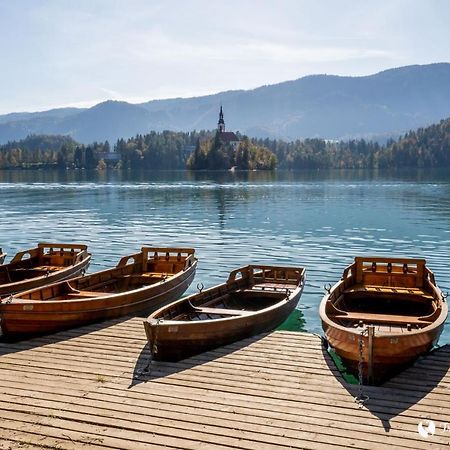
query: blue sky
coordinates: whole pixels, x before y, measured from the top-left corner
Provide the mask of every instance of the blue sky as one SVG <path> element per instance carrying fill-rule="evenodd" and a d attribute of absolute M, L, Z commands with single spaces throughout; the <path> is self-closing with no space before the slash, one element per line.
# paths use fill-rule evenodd
<path fill-rule="evenodd" d="M 89 106 L 107 99 L 125 100 L 136 103 L 158 98 L 197 96 L 232 89 L 247 89 L 318 73 L 349 75 L 364 75 L 399 66 L 450 61 L 450 1 L 444 0 L 309 0 L 279 0 L 275 1 L 239 0 L 214 1 L 202 0 L 181 1 L 174 0 L 0 0 L 0 113 L 41 110 L 63 106 Z"/>

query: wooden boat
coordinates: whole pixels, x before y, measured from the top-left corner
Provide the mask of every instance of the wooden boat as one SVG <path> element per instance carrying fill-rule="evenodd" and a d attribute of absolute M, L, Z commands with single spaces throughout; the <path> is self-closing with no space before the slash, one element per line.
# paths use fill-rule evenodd
<path fill-rule="evenodd" d="M 7 254 L 3 252 L 2 248 L 0 248 L 0 265 L 2 265 L 3 264 L 5 259 L 7 255 Z"/>
<path fill-rule="evenodd" d="M 144 324 L 151 351 L 154 359 L 174 361 L 272 329 L 282 323 L 296 307 L 304 287 L 305 269 L 292 267 L 258 266 L 251 265 L 232 271 L 227 282 L 169 304 L 151 314 Z"/>
<path fill-rule="evenodd" d="M 58 244 L 39 243 L 37 247 L 20 252 L 15 255 L 11 262 L 0 266 L 0 298 L 12 294 L 22 291 L 43 286 L 52 283 L 76 277 L 85 272 L 89 265 L 91 256 L 87 251 L 87 246 L 79 244 Z"/>
<path fill-rule="evenodd" d="M 194 278 L 197 264 L 193 249 L 173 248 L 157 248 L 143 247 L 141 252 L 121 258 L 116 267 L 67 281 L 24 292 L 0 303 L 0 324 L 3 335 L 10 337 L 29 335 L 45 334 L 111 318 L 151 311 L 177 298 L 184 293 Z"/>
<path fill-rule="evenodd" d="M 448 307 L 444 296 L 436 285 L 434 274 L 427 268 L 425 259 L 377 258 L 356 257 L 354 263 L 345 269 L 341 280 L 334 285 L 324 297 L 320 306 L 320 314 L 323 329 L 329 344 L 342 359 L 352 372 L 361 377 L 364 383 L 379 384 L 412 363 L 417 357 L 429 351 L 436 344 L 443 329 L 448 312 Z"/>

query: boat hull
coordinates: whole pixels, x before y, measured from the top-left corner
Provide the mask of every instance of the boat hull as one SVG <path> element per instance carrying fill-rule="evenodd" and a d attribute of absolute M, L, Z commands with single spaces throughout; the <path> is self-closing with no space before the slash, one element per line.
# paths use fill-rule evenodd
<path fill-rule="evenodd" d="M 154 360 L 176 361 L 261 333 L 274 329 L 284 321 L 297 306 L 303 289 L 303 277 L 300 285 L 291 287 L 288 296 L 271 307 L 257 311 L 252 311 L 247 314 L 211 320 L 203 320 L 175 321 L 158 319 L 158 315 L 163 314 L 163 309 L 154 313 L 144 323 L 146 333 Z M 204 295 L 211 297 L 223 295 L 227 288 L 227 284 L 211 288 L 211 294 L 205 291 Z M 204 294 L 199 294 L 180 300 L 176 303 L 197 303 L 196 297 L 200 297 Z M 264 291 L 258 291 L 258 296 L 271 295 Z"/>
<path fill-rule="evenodd" d="M 197 264 L 195 261 L 190 267 L 173 277 L 161 282 L 132 291 L 75 301 L 41 301 L 22 303 L 0 304 L 0 326 L 3 337 L 16 339 L 33 335 L 42 335 L 77 327 L 88 324 L 129 315 L 136 315 L 148 313 L 180 297 L 186 290 L 194 279 Z"/>
<path fill-rule="evenodd" d="M 372 353 L 373 374 L 370 383 L 379 384 L 411 365 L 418 357 L 427 353 L 436 345 L 444 326 L 443 322 L 440 326 L 417 333 L 406 335 L 377 335 L 373 336 Z M 342 360 L 349 371 L 359 377 L 359 362 L 362 361 L 362 375 L 364 383 L 369 383 L 368 363 L 369 359 L 369 340 L 367 333 L 363 336 L 355 330 L 345 330 L 323 323 L 323 328 L 328 344 Z M 360 347 L 360 340 L 362 340 L 362 354 Z"/>

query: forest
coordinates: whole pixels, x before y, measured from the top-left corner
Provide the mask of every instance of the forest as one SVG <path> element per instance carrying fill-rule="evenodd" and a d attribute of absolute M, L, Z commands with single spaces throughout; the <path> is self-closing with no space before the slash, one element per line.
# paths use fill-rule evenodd
<path fill-rule="evenodd" d="M 0 146 L 0 169 L 58 168 L 63 169 L 104 169 L 108 168 L 127 169 L 176 170 L 188 168 L 192 170 L 222 170 L 234 167 L 239 170 L 270 170 L 275 168 L 288 170 L 328 168 L 348 169 L 359 168 L 375 169 L 408 167 L 427 168 L 450 166 L 450 118 L 436 124 L 406 133 L 396 141 L 390 140 L 384 145 L 362 139 L 345 141 L 331 141 L 320 139 L 308 139 L 289 142 L 281 140 L 261 139 L 251 139 L 245 136 L 239 136 L 240 142 L 236 148 L 222 143 L 214 131 L 178 132 L 169 131 L 152 132 L 127 139 L 119 139 L 114 146 L 114 158 L 109 157 L 111 148 L 109 141 L 97 142 L 87 145 L 79 144 L 69 136 L 31 135 L 22 140 L 9 142 Z"/>
<path fill-rule="evenodd" d="M 225 170 L 233 168 L 239 170 L 271 170 L 276 169 L 277 159 L 274 153 L 265 147 L 250 141 L 248 137 L 242 137 L 237 147 L 221 142 L 220 133 L 216 133 L 214 139 L 204 139 L 198 141 L 195 150 L 189 158 L 187 162 L 187 168 L 193 170 Z"/>

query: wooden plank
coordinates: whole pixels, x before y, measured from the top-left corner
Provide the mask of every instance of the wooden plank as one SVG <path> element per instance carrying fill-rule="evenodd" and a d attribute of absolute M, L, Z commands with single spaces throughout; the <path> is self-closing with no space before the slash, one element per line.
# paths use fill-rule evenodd
<path fill-rule="evenodd" d="M 176 380 L 171 381 L 176 383 L 178 381 Z M 328 392 L 329 392 L 329 389 L 324 390 Z M 94 374 L 96 376 L 99 374 Z M 392 394 L 387 394 L 390 395 Z M 184 381 L 185 383 L 185 380 Z"/>
<path fill-rule="evenodd" d="M 267 418 L 267 414 L 265 410 L 263 418 L 255 416 L 252 408 L 247 408 L 247 415 L 239 408 L 234 408 L 230 414 L 222 409 L 211 410 L 207 409 L 201 414 L 202 405 L 194 401 L 191 406 L 196 409 L 196 417 L 191 414 L 192 409 L 182 405 L 174 397 L 173 402 L 162 403 L 159 396 L 154 396 L 151 402 L 144 397 L 142 402 L 134 400 L 126 405 L 124 399 L 115 402 L 114 397 L 93 401 L 83 396 L 76 400 L 69 396 L 31 392 L 31 399 L 24 398 L 24 404 L 39 405 L 48 408 L 56 407 L 81 411 L 85 413 L 87 411 L 86 407 L 97 407 L 99 411 L 112 410 L 118 413 L 129 413 L 160 417 L 177 419 L 180 423 L 183 419 L 179 414 L 188 414 L 187 420 L 193 420 L 197 421 L 207 420 L 210 425 L 214 423 L 214 418 L 221 419 L 216 425 L 228 426 L 223 424 L 224 419 L 228 423 L 233 423 L 233 429 L 242 428 L 251 429 L 248 424 L 266 425 L 268 427 L 284 428 L 297 431 L 299 421 L 306 421 L 317 426 L 325 425 L 320 419 L 329 419 L 328 428 L 338 428 L 347 432 L 350 425 L 354 432 L 367 430 L 365 425 L 354 424 L 354 416 L 350 422 L 339 420 L 336 414 L 331 414 L 321 410 L 319 414 L 311 414 L 310 408 L 299 409 L 292 405 L 290 409 L 292 416 L 288 416 Z M 392 431 L 389 436 L 394 437 L 410 438 L 410 434 L 403 431 L 408 429 L 403 427 Z M 14 402 L 17 398 L 3 390 L 3 401 L 8 402 Z M 372 425 L 378 423 L 378 428 L 373 429 L 372 432 L 384 435 L 379 428 L 379 421 L 372 420 Z M 67 407 L 63 404 L 67 402 L 71 402 Z M 395 444 L 392 438 L 389 443 Z M 143 420 L 134 418 L 133 420 Z"/>
<path fill-rule="evenodd" d="M 99 374 L 97 373 L 92 374 L 95 376 L 96 376 Z M 205 367 L 201 367 L 202 371 L 204 368 Z M 164 376 L 164 371 L 162 372 L 163 374 Z M 119 376 L 118 374 L 115 375 Z M 120 370 L 119 374 L 121 372 Z M 176 382 L 176 381 L 177 380 L 173 381 Z M 328 388 L 327 391 L 329 391 Z M 301 376 L 300 374 L 299 376 Z M 203 379 L 203 376 L 202 377 Z"/>
<path fill-rule="evenodd" d="M 278 332 L 247 339 L 177 363 L 156 363 L 151 365 L 151 372 L 134 379 L 134 375 L 147 364 L 148 351 L 141 317 L 124 320 L 117 320 L 14 344 L 0 343 L 0 440 L 3 435 L 14 445 L 47 446 L 71 449 L 91 445 L 100 448 L 239 448 L 334 448 L 353 448 L 376 449 L 381 445 L 399 448 L 442 448 L 448 441 L 442 434 L 424 442 L 417 433 L 417 421 L 431 412 L 444 421 L 450 421 L 449 393 L 450 375 L 442 372 L 450 357 L 450 350 L 446 348 L 421 361 L 409 372 L 392 381 L 391 386 L 364 389 L 370 395 L 369 409 L 359 409 L 352 398 L 357 392 L 357 386 L 347 385 L 334 367 L 331 359 L 323 349 L 320 338 L 306 333 Z M 417 388 L 429 367 L 430 383 L 441 374 L 440 380 L 436 387 Z M 391 431 L 387 433 L 381 422 L 391 421 Z"/>
<path fill-rule="evenodd" d="M 302 448 L 303 444 L 297 440 L 309 440 L 309 433 L 314 433 L 315 429 L 323 427 L 322 434 L 332 436 L 336 444 L 346 444 L 342 440 L 348 436 L 348 428 L 337 426 L 335 419 L 329 420 L 322 417 L 318 419 L 304 414 L 300 414 L 296 423 L 292 422 L 291 427 L 286 427 L 284 423 L 273 423 L 256 424 L 244 423 L 233 418 L 230 422 L 224 414 L 216 418 L 209 416 L 193 415 L 190 409 L 181 412 L 165 411 L 159 408 L 155 408 L 140 410 L 133 405 L 124 406 L 113 409 L 103 407 L 87 405 L 80 406 L 56 401 L 32 399 L 28 404 L 10 403 L 8 396 L 2 403 L 0 410 L 6 409 L 10 411 L 27 411 L 44 417 L 48 414 L 63 419 L 72 419 L 76 413 L 76 420 L 90 422 L 104 426 L 112 426 L 132 431 L 163 432 L 169 435 L 174 430 L 184 430 L 183 435 L 188 429 L 195 437 L 195 431 L 199 432 L 202 440 L 229 445 L 239 434 L 239 445 L 243 448 L 252 448 L 253 443 L 258 443 L 258 448 L 264 448 L 268 445 L 275 446 L 287 446 Z M 410 448 L 410 433 L 399 431 L 385 435 L 380 433 L 375 444 L 383 444 Z M 360 446 L 367 449 L 374 448 L 374 443 L 368 435 L 366 427 L 355 423 L 352 429 L 352 439 L 357 440 Z M 430 449 L 429 442 L 418 442 L 416 448 Z M 287 441 L 296 439 L 297 443 Z M 246 444 L 246 439 L 251 444 Z"/>

